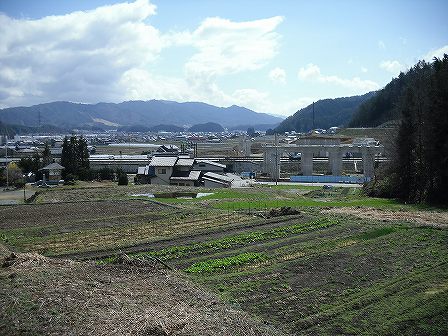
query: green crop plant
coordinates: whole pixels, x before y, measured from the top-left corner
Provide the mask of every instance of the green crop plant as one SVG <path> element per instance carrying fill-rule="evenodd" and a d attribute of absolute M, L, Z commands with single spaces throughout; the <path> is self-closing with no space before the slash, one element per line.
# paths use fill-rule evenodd
<path fill-rule="evenodd" d="M 259 260 L 263 260 L 266 258 L 264 254 L 260 253 L 244 253 L 234 256 L 209 260 L 195 263 L 184 270 L 185 272 L 190 273 L 210 273 L 226 269 L 233 267 L 238 266 Z"/>
<path fill-rule="evenodd" d="M 282 238 L 292 235 L 299 234 L 329 227 L 339 223 L 338 219 L 330 218 L 321 218 L 309 222 L 296 224 L 263 231 L 254 231 L 204 242 L 187 245 L 175 246 L 156 251 L 136 253 L 130 256 L 132 258 L 142 258 L 155 256 L 165 260 L 181 258 L 193 253 L 198 254 L 205 253 L 210 250 L 217 250 L 230 249 L 235 247 L 268 240 Z M 113 261 L 113 260 L 104 259 L 103 262 L 106 263 Z"/>

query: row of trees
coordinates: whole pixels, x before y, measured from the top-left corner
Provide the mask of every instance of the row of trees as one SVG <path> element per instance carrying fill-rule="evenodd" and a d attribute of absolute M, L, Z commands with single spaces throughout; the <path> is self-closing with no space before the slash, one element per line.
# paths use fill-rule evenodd
<path fill-rule="evenodd" d="M 91 173 L 89 163 L 89 154 L 87 146 L 87 141 L 81 137 L 72 136 L 69 138 L 65 136 L 62 148 L 61 165 L 65 167 L 63 174 L 63 178 L 68 179 L 73 179 L 78 178 L 82 180 L 87 180 L 91 179 Z"/>
<path fill-rule="evenodd" d="M 406 73 L 408 80 L 406 87 L 402 92 L 397 108 L 401 116 L 401 120 L 397 137 L 395 143 L 395 155 L 382 181 L 374 181 L 371 192 L 375 194 L 399 198 L 403 201 L 413 203 L 448 204 L 448 54 L 441 59 L 436 59 L 431 63 L 421 61 Z"/>
<path fill-rule="evenodd" d="M 104 168 L 97 171 L 90 168 L 89 161 L 89 153 L 86 140 L 82 137 L 78 138 L 72 135 L 69 139 L 67 136 L 64 140 L 62 148 L 61 165 L 65 167 L 63 173 L 63 177 L 68 180 L 78 179 L 83 180 L 92 180 L 96 179 L 105 180 L 113 180 L 118 179 L 118 184 L 123 185 L 128 185 L 128 180 L 127 175 L 120 169 L 115 169 Z"/>

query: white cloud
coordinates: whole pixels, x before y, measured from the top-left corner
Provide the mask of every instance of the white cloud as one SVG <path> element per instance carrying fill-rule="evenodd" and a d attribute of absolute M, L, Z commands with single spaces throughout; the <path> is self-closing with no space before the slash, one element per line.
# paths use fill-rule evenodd
<path fill-rule="evenodd" d="M 361 67 L 361 72 L 366 73 L 368 72 L 368 69 L 364 67 Z"/>
<path fill-rule="evenodd" d="M 299 78 L 303 80 L 320 78 L 321 74 L 320 72 L 320 68 L 318 66 L 311 63 L 304 68 L 303 67 L 299 69 L 298 76 Z"/>
<path fill-rule="evenodd" d="M 195 31 L 172 32 L 164 36 L 165 45 L 173 47 L 180 46 L 190 46 L 197 50 L 184 64 L 184 78 L 170 78 L 151 75 L 150 71 L 139 69 L 131 69 L 124 74 L 121 80 L 122 86 L 126 88 L 128 99 L 144 99 L 148 97 L 159 99 L 170 99 L 180 101 L 201 101 L 221 106 L 228 106 L 234 104 L 247 107 L 256 111 L 267 112 L 277 112 L 280 108 L 272 103 L 269 93 L 259 91 L 252 88 L 243 88 L 227 94 L 218 86 L 217 81 L 220 77 L 259 69 L 266 65 L 277 53 L 279 46 L 279 35 L 273 30 L 283 21 L 280 16 L 267 19 L 245 22 L 234 22 L 219 18 L 209 18 L 203 21 Z M 272 75 L 280 82 L 286 76 L 283 69 L 276 68 Z"/>
<path fill-rule="evenodd" d="M 276 67 L 269 72 L 269 78 L 272 82 L 276 83 L 285 84 L 286 82 L 286 73 L 284 69 L 277 67 Z"/>
<path fill-rule="evenodd" d="M 440 59 L 442 59 L 444 54 L 448 54 L 448 45 L 446 45 L 438 49 L 432 50 L 429 52 L 423 57 L 425 61 L 432 62 L 434 57 L 436 57 Z"/>
<path fill-rule="evenodd" d="M 221 18 L 207 18 L 193 31 L 162 33 L 148 22 L 148 18 L 156 14 L 156 7 L 147 0 L 138 0 L 132 3 L 124 3 L 100 7 L 90 11 L 81 11 L 59 16 L 51 16 L 36 20 L 16 19 L 0 14 L 1 39 L 0 48 L 0 107 L 35 104 L 55 100 L 64 100 L 84 102 L 110 101 L 115 102 L 130 99 L 170 99 L 180 101 L 202 101 L 222 106 L 237 104 L 267 112 L 274 106 L 268 102 L 268 94 L 252 89 L 241 89 L 229 94 L 220 89 L 216 81 L 220 77 L 263 68 L 278 53 L 280 36 L 275 30 L 284 18 L 278 16 L 266 19 L 243 22 L 235 22 Z M 162 51 L 172 47 L 168 52 L 176 52 L 175 48 L 183 46 L 191 47 L 195 52 L 191 57 L 184 60 L 184 76 L 172 77 L 156 75 L 156 67 Z M 276 71 L 273 75 L 278 81 L 282 82 L 282 72 Z"/>
<path fill-rule="evenodd" d="M 99 100 L 116 101 L 122 97 L 123 88 L 119 85 L 122 75 L 131 69 L 147 68 L 157 58 L 165 43 L 158 30 L 145 23 L 146 19 L 155 14 L 155 6 L 145 0 L 139 0 L 133 3 L 125 3 L 102 7 L 89 11 L 80 11 L 61 16 L 49 16 L 37 20 L 15 19 L 0 14 L 0 25 L 2 29 L 2 38 L 0 42 L 0 61 L 2 65 L 0 76 L 0 100 L 2 105 L 9 106 L 20 104 L 31 104 L 53 100 L 65 100 L 89 102 L 95 102 Z"/>
<path fill-rule="evenodd" d="M 400 72 L 405 70 L 406 68 L 406 66 L 395 60 L 391 61 L 392 60 L 387 60 L 380 63 L 379 67 L 389 72 L 394 75 L 398 75 Z"/>
<path fill-rule="evenodd" d="M 193 83 L 213 81 L 216 76 L 220 76 L 258 69 L 262 67 L 277 54 L 279 45 L 279 36 L 274 30 L 284 20 L 279 16 L 266 19 L 244 22 L 234 22 L 220 18 L 209 18 L 203 21 L 197 29 L 191 33 L 183 33 L 184 39 L 183 43 L 187 43 L 197 48 L 198 52 L 191 57 L 185 65 L 185 71 L 186 75 Z"/>
<path fill-rule="evenodd" d="M 382 50 L 386 49 L 386 47 L 385 43 L 381 40 L 379 40 L 378 43 L 378 48 L 380 49 L 384 49 Z"/>
<path fill-rule="evenodd" d="M 300 68 L 298 73 L 298 77 L 303 80 L 310 80 L 315 81 L 321 83 L 333 84 L 349 89 L 351 94 L 360 94 L 365 92 L 379 89 L 379 85 L 375 82 L 370 80 L 363 80 L 358 77 L 354 77 L 350 79 L 347 79 L 336 76 L 330 76 L 322 75 L 320 68 L 316 65 L 310 63 L 304 68 Z"/>

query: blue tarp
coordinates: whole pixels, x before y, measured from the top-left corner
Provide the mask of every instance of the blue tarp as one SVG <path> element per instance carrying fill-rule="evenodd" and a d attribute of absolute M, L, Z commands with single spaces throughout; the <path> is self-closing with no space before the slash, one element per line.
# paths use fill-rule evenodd
<path fill-rule="evenodd" d="M 311 176 L 291 176 L 290 179 L 291 182 L 326 183 L 354 183 L 361 184 L 370 181 L 370 178 L 362 176 L 344 176 L 324 175 L 315 175 Z"/>

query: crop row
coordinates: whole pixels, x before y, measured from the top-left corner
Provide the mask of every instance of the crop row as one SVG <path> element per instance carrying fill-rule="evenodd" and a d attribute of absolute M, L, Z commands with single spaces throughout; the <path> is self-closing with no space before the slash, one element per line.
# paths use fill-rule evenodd
<path fill-rule="evenodd" d="M 156 251 L 138 253 L 131 256 L 131 258 L 159 257 L 164 260 L 175 259 L 184 257 L 194 253 L 201 254 L 211 250 L 217 250 L 228 249 L 253 243 L 274 239 L 283 238 L 292 235 L 299 234 L 324 228 L 338 224 L 338 220 L 331 218 L 320 218 L 310 222 L 275 228 L 268 230 L 247 232 L 236 235 L 205 242 L 191 244 L 187 245 L 175 246 Z M 104 259 L 104 262 L 113 262 L 115 257 Z"/>
<path fill-rule="evenodd" d="M 243 253 L 237 255 L 223 258 L 213 259 L 195 263 L 184 270 L 185 272 L 190 273 L 209 273 L 214 272 L 219 270 L 223 270 L 231 267 L 238 266 L 252 262 L 258 260 L 262 260 L 266 257 L 261 253 Z"/>

